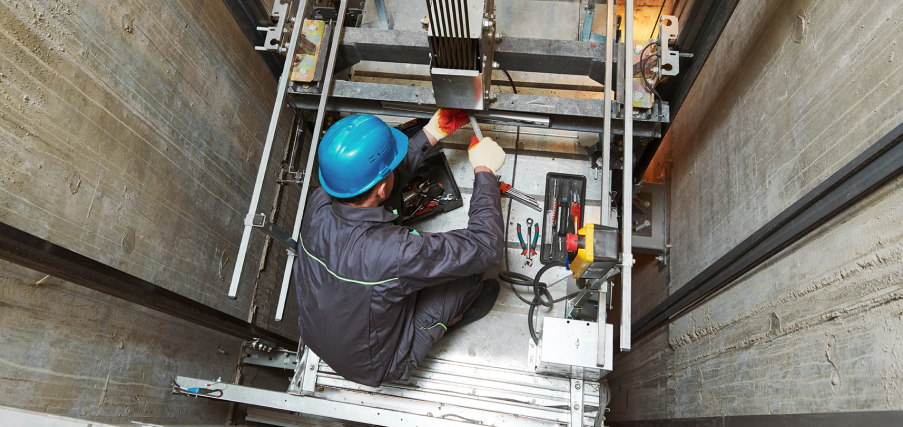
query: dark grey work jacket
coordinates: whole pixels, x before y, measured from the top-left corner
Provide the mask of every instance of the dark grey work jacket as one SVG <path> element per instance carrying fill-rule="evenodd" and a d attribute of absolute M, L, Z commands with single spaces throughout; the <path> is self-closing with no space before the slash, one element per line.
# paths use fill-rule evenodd
<path fill-rule="evenodd" d="M 377 386 L 410 353 L 414 331 L 413 317 L 418 290 L 485 271 L 500 261 L 504 249 L 503 226 L 497 177 L 483 171 L 476 175 L 467 228 L 424 236 L 413 233 L 411 228 L 392 225 L 397 216 L 382 207 L 358 208 L 339 203 L 320 189 L 315 190 L 307 202 L 293 277 L 299 305 L 299 327 L 302 341 L 344 378 L 366 385 Z M 432 148 L 422 131 L 411 138 L 407 156 L 395 171 L 395 187 L 400 190 Z"/>

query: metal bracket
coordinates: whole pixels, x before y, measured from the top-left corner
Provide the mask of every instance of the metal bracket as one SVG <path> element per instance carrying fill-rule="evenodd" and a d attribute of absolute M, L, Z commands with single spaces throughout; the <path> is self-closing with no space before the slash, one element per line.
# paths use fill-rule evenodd
<path fill-rule="evenodd" d="M 276 241 L 284 245 L 289 253 L 296 256 L 297 254 L 297 250 L 298 242 L 294 239 L 286 232 L 279 228 L 268 219 L 264 213 L 257 213 L 259 214 L 248 215 L 245 219 L 244 225 L 253 227 L 263 232 L 271 237 Z"/>
<path fill-rule="evenodd" d="M 270 13 L 271 17 L 277 20 L 276 25 L 267 27 L 257 27 L 257 30 L 266 32 L 265 40 L 263 46 L 255 46 L 255 50 L 260 51 L 270 51 L 285 52 L 286 48 L 282 46 L 282 38 L 288 31 L 285 27 L 286 16 L 289 8 L 289 2 L 285 0 L 274 0 L 272 9 Z"/>
<path fill-rule="evenodd" d="M 584 390 L 583 369 L 578 367 L 572 368 L 570 383 L 570 404 L 569 408 L 570 414 L 570 427 L 580 427 L 584 426 L 583 420 L 584 409 L 583 405 L 584 399 Z"/>
<path fill-rule="evenodd" d="M 394 27 L 391 16 L 387 12 L 384 0 L 374 0 L 374 2 L 380 22 L 382 28 L 390 30 Z"/>
<path fill-rule="evenodd" d="M 309 347 L 305 347 L 304 352 L 297 365 L 287 391 L 288 393 L 304 395 L 308 396 L 314 394 L 316 383 L 320 359 Z"/>
<path fill-rule="evenodd" d="M 679 61 L 680 53 L 670 49 L 669 43 L 676 42 L 678 33 L 678 17 L 671 15 L 662 15 L 659 22 L 660 26 L 659 37 L 661 59 L 661 74 L 672 76 L 679 74 Z"/>
<path fill-rule="evenodd" d="M 299 363 L 297 352 L 280 348 L 268 351 L 255 348 L 252 343 L 244 346 L 244 351 L 241 363 L 248 365 L 254 365 L 278 368 L 296 370 Z"/>

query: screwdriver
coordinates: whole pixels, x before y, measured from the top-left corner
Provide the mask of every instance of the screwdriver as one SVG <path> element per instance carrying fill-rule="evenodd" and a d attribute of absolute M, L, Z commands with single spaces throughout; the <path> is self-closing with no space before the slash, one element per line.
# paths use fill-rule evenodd
<path fill-rule="evenodd" d="M 574 226 L 575 230 L 580 230 L 580 220 L 581 208 L 579 196 L 578 192 L 575 190 L 572 194 L 572 198 L 573 202 L 571 206 L 571 214 L 574 218 Z"/>

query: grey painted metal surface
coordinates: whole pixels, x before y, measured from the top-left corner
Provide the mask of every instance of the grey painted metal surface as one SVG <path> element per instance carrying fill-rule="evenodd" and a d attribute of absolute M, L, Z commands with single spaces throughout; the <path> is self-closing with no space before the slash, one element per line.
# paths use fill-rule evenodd
<path fill-rule="evenodd" d="M 603 102 L 599 100 L 518 94 L 497 93 L 489 108 L 481 113 L 482 117 L 494 118 L 497 123 L 538 127 L 547 120 L 549 128 L 556 129 L 602 133 L 604 123 L 600 120 L 604 118 Z M 338 80 L 326 105 L 327 110 L 334 111 L 429 118 L 433 113 L 427 111 L 437 104 L 430 87 L 426 87 Z M 658 105 L 649 112 L 634 118 L 633 133 L 639 137 L 660 136 L 657 120 Z M 289 101 L 294 108 L 315 110 L 318 106 L 320 97 L 315 88 L 303 89 L 295 87 Z M 506 120 L 506 116 L 513 113 L 534 115 L 546 119 L 538 122 Z M 623 134 L 623 116 L 612 113 L 612 133 Z M 668 103 L 663 103 L 663 116 L 668 117 Z"/>
<path fill-rule="evenodd" d="M 620 347 L 621 351 L 629 351 L 631 347 L 631 302 L 632 292 L 631 274 L 634 261 L 632 254 L 632 231 L 633 168 L 633 104 L 633 68 L 635 53 L 633 45 L 633 27 L 634 5 L 633 0 L 625 0 L 625 25 L 624 36 L 625 58 L 623 78 L 624 100 L 624 115 L 626 119 L 624 123 L 623 156 L 622 203 L 621 234 L 622 238 L 621 257 L 621 302 Z"/>
<path fill-rule="evenodd" d="M 603 119 L 602 144 L 602 165 L 595 165 L 600 172 L 601 181 L 600 225 L 613 226 L 610 213 L 611 207 L 611 187 L 612 183 L 611 174 L 611 114 L 606 114 Z M 605 23 L 605 58 L 612 57 L 614 45 L 612 36 L 614 20 L 614 0 L 607 0 Z M 603 111 L 611 112 L 612 103 L 613 61 L 606 61 L 604 73 L 604 91 Z M 604 366 L 608 355 L 607 348 L 606 329 L 599 329 L 599 338 L 597 344 L 597 366 Z M 597 323 L 605 325 L 607 312 L 605 300 L 602 296 L 607 296 L 607 291 L 605 295 L 599 295 L 599 307 L 597 315 Z"/>
<path fill-rule="evenodd" d="M 499 64 L 498 69 L 556 74 L 587 76 L 598 82 L 603 82 L 605 53 L 603 44 L 589 41 L 556 40 L 510 37 L 502 37 L 497 44 L 493 60 Z M 339 50 L 340 57 L 337 70 L 344 70 L 362 61 L 369 61 L 429 65 L 429 48 L 426 31 L 381 30 L 358 28 L 347 28 Z M 536 59 L 543 58 L 542 62 Z"/>
<path fill-rule="evenodd" d="M 580 373 L 573 379 L 530 373 L 515 369 L 500 368 L 428 358 L 407 382 L 386 383 L 379 387 L 367 387 L 343 379 L 322 362 L 316 361 L 313 370 L 307 369 L 309 363 L 302 366 L 303 370 L 315 373 L 315 384 L 306 391 L 299 390 L 293 393 L 276 392 L 182 377 L 175 379 L 182 393 L 188 388 L 199 387 L 222 390 L 223 396 L 203 396 L 311 414 L 386 425 L 397 425 L 406 419 L 417 420 L 419 425 L 436 425 L 443 420 L 464 421 L 503 426 L 567 424 L 577 412 L 579 416 L 577 425 L 591 425 L 598 409 L 600 384 L 584 382 Z M 343 412 L 323 412 L 336 404 L 342 405 Z M 371 409 L 380 411 L 381 417 L 373 417 Z M 577 391 L 572 388 L 575 382 L 581 385 Z M 352 410 L 352 404 L 364 411 Z"/>

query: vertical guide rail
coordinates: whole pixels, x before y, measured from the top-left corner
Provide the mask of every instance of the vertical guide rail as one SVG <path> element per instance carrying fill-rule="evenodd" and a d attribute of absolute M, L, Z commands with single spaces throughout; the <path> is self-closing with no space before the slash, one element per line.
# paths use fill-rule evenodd
<path fill-rule="evenodd" d="M 238 253 L 235 259 L 235 264 L 228 294 L 229 298 L 236 299 L 240 280 L 249 244 L 251 232 L 253 228 L 252 222 L 248 220 L 256 213 L 274 141 L 280 115 L 285 104 L 285 96 L 294 55 L 303 24 L 303 14 L 306 7 L 306 0 L 299 2 L 284 66 L 277 87 L 277 94 L 263 150 L 252 196 L 247 215 L 244 221 L 244 227 Z"/>
<path fill-rule="evenodd" d="M 335 25 L 333 30 L 327 65 L 323 78 L 323 85 L 314 128 L 311 139 L 311 144 L 305 168 L 305 172 L 292 233 L 292 238 L 300 242 L 299 235 L 311 179 L 314 161 L 316 156 L 326 109 L 326 103 L 330 92 L 337 55 L 337 51 L 340 41 L 346 12 L 349 0 L 343 0 L 340 5 Z M 289 253 L 285 266 L 275 320 L 281 321 L 283 317 L 288 290 L 292 267 L 296 256 Z"/>
<path fill-rule="evenodd" d="M 632 223 L 633 131 L 633 70 L 634 58 L 633 35 L 634 5 L 633 0 L 625 0 L 624 57 L 624 100 L 624 119 L 622 201 L 622 251 L 621 255 L 622 267 L 622 287 L 621 294 L 622 300 L 620 334 L 620 350 L 625 351 L 631 350 L 631 280 L 633 260 L 632 255 Z"/>
<path fill-rule="evenodd" d="M 613 38 L 614 32 L 612 28 L 615 0 L 607 0 L 605 27 L 605 58 L 603 124 L 603 164 L 599 167 L 602 171 L 602 192 L 601 225 L 610 225 L 611 201 L 611 178 L 610 169 L 612 94 L 613 54 Z M 597 322 L 599 329 L 599 339 L 597 343 L 597 359 L 596 364 L 601 367 L 605 365 L 606 338 L 606 320 L 607 310 L 605 310 L 606 301 L 601 291 L 603 286 L 608 289 L 607 284 L 603 283 L 600 286 L 598 315 Z"/>
<path fill-rule="evenodd" d="M 613 37 L 616 31 L 612 29 L 615 0 L 607 0 L 606 23 L 604 93 L 604 101 L 602 162 L 602 181 L 601 224 L 609 227 L 611 212 L 611 173 L 610 165 L 611 137 L 611 122 L 613 87 Z"/>

